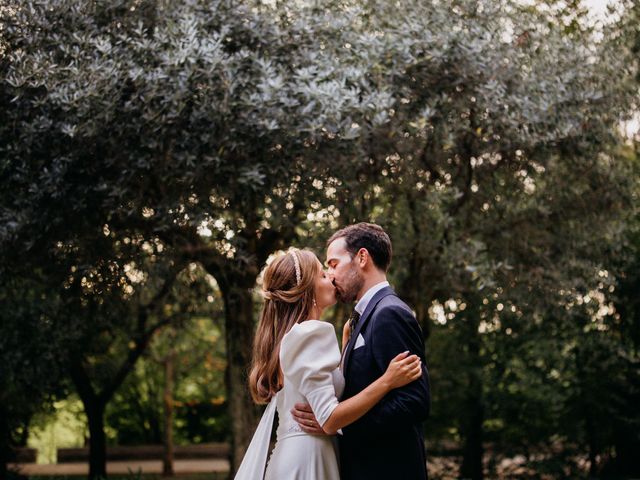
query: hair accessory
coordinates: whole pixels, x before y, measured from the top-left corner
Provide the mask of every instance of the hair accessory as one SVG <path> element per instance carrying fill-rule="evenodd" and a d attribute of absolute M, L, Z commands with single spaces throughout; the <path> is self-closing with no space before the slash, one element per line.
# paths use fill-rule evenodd
<path fill-rule="evenodd" d="M 295 249 L 292 249 L 290 252 L 293 258 L 294 262 L 295 271 L 296 277 L 296 284 L 300 286 L 301 280 L 301 269 L 299 261 L 298 256 Z"/>

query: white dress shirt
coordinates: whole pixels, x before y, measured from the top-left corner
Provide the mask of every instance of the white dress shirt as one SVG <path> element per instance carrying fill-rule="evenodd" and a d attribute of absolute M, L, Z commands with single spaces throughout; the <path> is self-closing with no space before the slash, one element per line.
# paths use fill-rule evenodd
<path fill-rule="evenodd" d="M 368 304 L 377 292 L 386 287 L 390 285 L 388 281 L 384 281 L 370 287 L 365 293 L 355 306 L 355 310 L 361 315 L 363 314 Z"/>

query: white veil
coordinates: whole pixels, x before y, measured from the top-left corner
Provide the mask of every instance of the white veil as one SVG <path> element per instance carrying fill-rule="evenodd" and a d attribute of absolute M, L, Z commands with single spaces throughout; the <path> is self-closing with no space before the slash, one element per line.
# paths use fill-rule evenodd
<path fill-rule="evenodd" d="M 276 394 L 270 401 L 264 412 L 239 468 L 235 476 L 235 480 L 260 480 L 264 478 L 266 464 L 269 448 L 272 430 L 276 409 L 276 401 L 278 394 Z"/>

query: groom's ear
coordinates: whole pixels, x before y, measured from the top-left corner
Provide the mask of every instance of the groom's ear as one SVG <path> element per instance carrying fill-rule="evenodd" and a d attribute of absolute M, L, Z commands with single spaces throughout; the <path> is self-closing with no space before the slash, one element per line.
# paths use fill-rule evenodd
<path fill-rule="evenodd" d="M 356 254 L 356 258 L 355 259 L 358 264 L 361 268 L 365 268 L 367 264 L 371 262 L 372 260 L 367 249 L 365 248 L 360 248 Z"/>

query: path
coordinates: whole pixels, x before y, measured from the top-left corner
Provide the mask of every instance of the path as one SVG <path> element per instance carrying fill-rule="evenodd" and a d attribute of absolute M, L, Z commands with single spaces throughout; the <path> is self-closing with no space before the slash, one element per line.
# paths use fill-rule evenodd
<path fill-rule="evenodd" d="M 27 464 L 9 464 L 11 471 L 15 469 L 26 476 L 59 476 L 88 475 L 89 467 L 87 462 L 82 463 L 40 464 L 31 463 Z M 229 471 L 229 461 L 222 459 L 213 459 L 211 460 L 174 460 L 174 470 L 176 475 L 199 473 L 224 473 Z M 123 474 L 136 473 L 140 470 L 145 474 L 162 474 L 162 460 L 133 460 L 131 461 L 112 461 L 107 463 L 107 474 Z"/>

